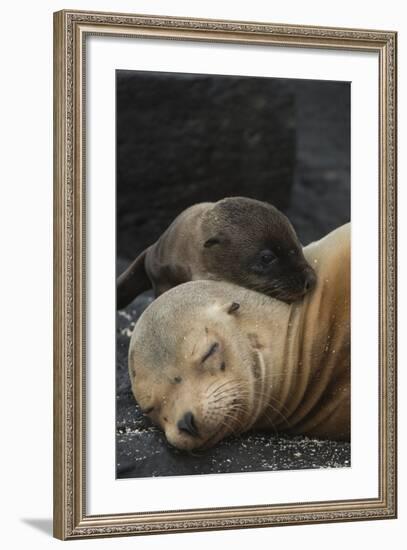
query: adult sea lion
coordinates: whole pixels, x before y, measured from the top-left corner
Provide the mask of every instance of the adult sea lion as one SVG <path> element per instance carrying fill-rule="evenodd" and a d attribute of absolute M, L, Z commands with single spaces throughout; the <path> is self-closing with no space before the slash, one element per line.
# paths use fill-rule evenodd
<path fill-rule="evenodd" d="M 167 440 L 175 447 L 188 450 L 211 447 L 227 435 L 254 429 L 270 429 L 323 438 L 345 440 L 350 438 L 350 223 L 303 249 L 306 257 L 315 268 L 318 282 L 314 290 L 300 302 L 290 305 L 257 292 L 224 282 L 199 281 L 183 284 L 162 295 L 145 310 L 134 329 L 129 347 L 129 370 L 133 393 L 143 412 L 164 430 Z"/>
<path fill-rule="evenodd" d="M 140 293 L 152 287 L 157 297 L 174 286 L 193 280 L 224 280 L 268 294 L 289 303 L 301 298 L 315 285 L 315 273 L 305 260 L 300 243 L 294 229 L 286 216 L 270 204 L 245 197 L 230 197 L 214 203 L 202 203 L 192 206 L 181 213 L 157 241 L 141 253 L 117 280 L 117 307 L 121 309 L 127 305 Z"/>

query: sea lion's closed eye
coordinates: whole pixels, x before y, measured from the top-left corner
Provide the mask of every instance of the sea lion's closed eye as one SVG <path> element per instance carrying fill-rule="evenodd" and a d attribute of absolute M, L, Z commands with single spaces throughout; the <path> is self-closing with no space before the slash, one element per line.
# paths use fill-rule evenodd
<path fill-rule="evenodd" d="M 211 238 L 207 240 L 206 240 L 204 244 L 205 249 L 206 248 L 209 248 L 215 245 L 220 244 L 220 242 L 221 242 L 219 238 Z"/>
<path fill-rule="evenodd" d="M 272 262 L 277 259 L 276 255 L 269 249 L 265 249 L 260 252 L 259 257 L 262 264 L 267 265 L 268 265 Z"/>
<path fill-rule="evenodd" d="M 201 364 L 202 364 L 212 355 L 217 351 L 219 347 L 219 343 L 217 342 L 216 342 L 212 344 L 209 349 L 202 358 L 201 360 Z"/>

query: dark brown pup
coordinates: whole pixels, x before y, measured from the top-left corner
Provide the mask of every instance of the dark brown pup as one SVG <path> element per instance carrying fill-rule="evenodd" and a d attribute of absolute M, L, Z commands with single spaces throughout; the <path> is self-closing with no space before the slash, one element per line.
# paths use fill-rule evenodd
<path fill-rule="evenodd" d="M 157 297 L 177 285 L 194 280 L 209 280 L 226 281 L 255 290 L 289 303 L 300 299 L 315 286 L 316 278 L 314 271 L 305 259 L 302 248 L 294 229 L 286 216 L 270 204 L 245 197 L 229 197 L 214 203 L 202 203 L 191 206 L 180 214 L 157 241 L 141 253 L 118 279 L 117 288 L 117 309 L 124 308 L 140 293 L 152 287 Z"/>

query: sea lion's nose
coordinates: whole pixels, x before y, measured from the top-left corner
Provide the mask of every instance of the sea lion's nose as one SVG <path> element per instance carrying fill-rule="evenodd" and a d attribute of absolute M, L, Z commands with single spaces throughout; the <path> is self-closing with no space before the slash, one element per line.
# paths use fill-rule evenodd
<path fill-rule="evenodd" d="M 198 432 L 192 412 L 188 411 L 189 412 L 186 412 L 182 418 L 178 421 L 177 426 L 179 430 L 187 433 L 190 435 L 194 436 L 198 436 Z"/>
<path fill-rule="evenodd" d="M 304 292 L 306 293 L 313 289 L 315 287 L 316 283 L 316 276 L 314 272 L 312 271 L 307 271 L 305 275 L 304 282 Z"/>

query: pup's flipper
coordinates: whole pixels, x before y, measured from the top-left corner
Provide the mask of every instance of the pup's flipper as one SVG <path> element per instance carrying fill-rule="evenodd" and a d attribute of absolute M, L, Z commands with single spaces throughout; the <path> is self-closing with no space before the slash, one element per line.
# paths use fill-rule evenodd
<path fill-rule="evenodd" d="M 138 295 L 152 287 L 152 285 L 145 268 L 145 260 L 148 249 L 143 251 L 117 279 L 117 309 L 121 309 L 127 306 Z"/>

